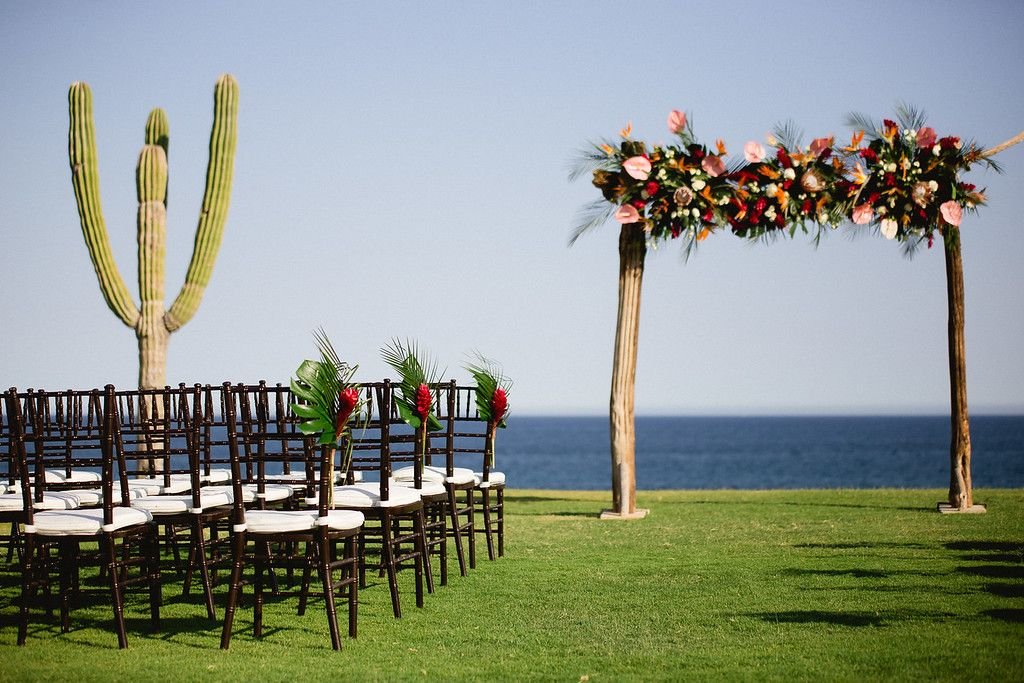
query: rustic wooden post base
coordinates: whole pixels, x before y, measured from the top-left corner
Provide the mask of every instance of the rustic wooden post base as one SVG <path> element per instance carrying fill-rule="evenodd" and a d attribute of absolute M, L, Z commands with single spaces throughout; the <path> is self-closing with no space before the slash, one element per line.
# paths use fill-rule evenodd
<path fill-rule="evenodd" d="M 973 504 L 963 509 L 953 506 L 946 502 L 939 502 L 937 505 L 938 512 L 945 514 L 982 514 L 987 512 L 987 506 L 983 504 Z"/>
<path fill-rule="evenodd" d="M 602 511 L 600 515 L 600 520 L 625 520 L 644 519 L 649 513 L 649 509 L 643 509 L 637 508 L 632 512 L 623 512 L 621 513 L 614 510 L 607 509 Z"/>

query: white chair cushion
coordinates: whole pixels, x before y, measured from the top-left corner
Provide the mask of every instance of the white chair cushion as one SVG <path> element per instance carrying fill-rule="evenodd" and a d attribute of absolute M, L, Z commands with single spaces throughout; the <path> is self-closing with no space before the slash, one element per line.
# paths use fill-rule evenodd
<path fill-rule="evenodd" d="M 446 468 L 435 466 L 425 466 L 423 473 L 423 481 L 431 481 L 456 485 L 461 485 L 473 482 L 473 471 L 468 468 L 453 468 L 453 476 L 446 476 Z M 392 478 L 397 481 L 414 481 L 415 473 L 414 466 L 409 466 L 398 469 L 392 473 Z"/>
<path fill-rule="evenodd" d="M 190 493 L 185 495 L 149 496 L 139 499 L 132 504 L 132 508 L 146 510 L 155 516 L 177 514 L 195 511 L 192 505 L 192 497 Z M 229 489 L 209 491 L 209 486 L 200 490 L 200 507 L 206 509 L 230 505 L 233 499 Z"/>
<path fill-rule="evenodd" d="M 291 486 L 282 484 L 265 484 L 265 502 L 279 502 L 287 499 L 292 495 L 293 491 Z M 242 503 L 251 503 L 256 501 L 257 484 L 243 484 L 241 488 L 242 492 Z M 203 492 L 210 491 L 226 491 L 233 499 L 233 487 L 229 485 L 216 485 L 202 488 Z"/>
<path fill-rule="evenodd" d="M 227 468 L 211 468 L 210 473 L 208 474 L 200 473 L 200 480 L 209 483 L 220 483 L 229 482 L 231 479 L 231 470 Z"/>
<path fill-rule="evenodd" d="M 128 483 L 130 488 L 135 488 L 145 490 L 147 495 L 170 495 L 181 494 L 189 491 L 191 487 L 191 482 L 188 475 L 170 475 L 170 486 L 164 486 L 162 476 L 152 477 L 141 477 L 134 479 L 130 479 Z"/>
<path fill-rule="evenodd" d="M 475 486 L 478 488 L 488 488 L 496 486 L 504 486 L 506 481 L 505 474 L 502 472 L 492 471 L 488 473 L 488 482 L 483 482 L 483 476 L 482 472 L 474 472 Z"/>
<path fill-rule="evenodd" d="M 37 503 L 33 506 L 33 510 L 59 510 L 63 511 L 76 509 L 80 506 L 77 497 L 68 492 L 44 492 L 42 503 Z M 12 493 L 0 494 L 0 512 L 9 511 L 24 511 L 22 493 Z"/>
<path fill-rule="evenodd" d="M 54 483 L 63 483 L 61 482 L 74 483 L 99 482 L 103 479 L 100 473 L 86 470 L 80 470 L 72 469 L 70 477 L 66 476 L 64 470 L 52 469 L 48 469 L 45 474 L 47 482 Z"/>
<path fill-rule="evenodd" d="M 86 509 L 84 510 L 54 511 L 44 511 L 34 515 L 34 527 L 37 534 L 49 536 L 85 536 L 98 535 L 103 528 L 103 509 Z M 108 531 L 114 531 L 151 521 L 152 517 L 147 511 L 126 507 L 114 507 L 113 512 L 113 523 Z"/>
<path fill-rule="evenodd" d="M 446 493 L 446 489 L 443 483 L 434 481 L 423 480 L 421 489 L 414 489 L 414 481 L 396 480 L 392 479 L 393 486 L 401 486 L 416 491 L 422 496 L 434 496 Z"/>
<path fill-rule="evenodd" d="M 334 488 L 333 500 L 335 505 L 341 507 L 362 509 L 400 506 L 420 502 L 420 496 L 415 490 L 400 486 L 389 487 L 389 497 L 387 501 L 381 501 L 379 482 L 367 482 L 359 484 L 340 486 Z"/>
<path fill-rule="evenodd" d="M 254 534 L 261 534 L 282 533 L 313 529 L 317 514 L 307 511 L 251 510 L 245 513 L 247 532 Z"/>
<path fill-rule="evenodd" d="M 327 525 L 330 529 L 339 530 L 352 530 L 360 528 L 363 524 L 365 519 L 361 512 L 353 510 L 341 510 L 336 509 L 328 511 L 327 520 Z M 317 513 L 313 512 L 314 516 L 319 524 Z"/>

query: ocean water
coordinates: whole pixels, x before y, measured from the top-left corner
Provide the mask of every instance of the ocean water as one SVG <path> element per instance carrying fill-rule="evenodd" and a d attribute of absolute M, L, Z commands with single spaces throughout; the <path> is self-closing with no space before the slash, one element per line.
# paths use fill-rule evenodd
<path fill-rule="evenodd" d="M 944 416 L 858 417 L 637 417 L 636 459 L 637 487 L 643 489 L 908 488 L 946 488 L 949 481 L 949 418 Z M 607 417 L 512 417 L 507 429 L 499 430 L 496 445 L 497 469 L 506 472 L 510 488 L 571 489 L 598 490 L 611 486 Z M 1024 416 L 971 416 L 973 486 L 977 487 L 1024 487 Z"/>

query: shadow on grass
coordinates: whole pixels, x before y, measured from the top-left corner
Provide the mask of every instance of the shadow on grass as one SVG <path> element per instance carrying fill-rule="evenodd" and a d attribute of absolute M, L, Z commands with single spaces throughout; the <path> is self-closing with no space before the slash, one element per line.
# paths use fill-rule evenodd
<path fill-rule="evenodd" d="M 1024 565 L 981 565 L 979 566 L 965 566 L 957 567 L 957 571 L 967 574 L 989 578 L 1010 579 L 1015 579 L 1020 581 L 1024 581 Z"/>
<path fill-rule="evenodd" d="M 871 542 L 863 541 L 861 542 L 831 543 L 810 543 L 796 544 L 791 547 L 795 548 L 806 549 L 826 549 L 843 550 L 866 549 L 913 549 L 926 550 L 935 549 L 934 545 L 918 543 L 876 542 Z"/>
<path fill-rule="evenodd" d="M 770 623 L 805 624 L 824 624 L 848 627 L 880 627 L 888 620 L 875 613 L 855 613 L 833 612 L 817 610 L 808 610 L 806 611 L 795 611 L 756 613 L 747 615 Z"/>
<path fill-rule="evenodd" d="M 506 503 L 518 503 L 549 502 L 578 502 L 583 503 L 588 502 L 587 499 L 574 499 L 561 497 L 556 494 L 549 497 L 525 495 L 506 494 L 504 498 Z"/>
<path fill-rule="evenodd" d="M 1024 623 L 1024 609 L 992 609 L 981 613 L 992 618 L 1013 623 Z"/>
<path fill-rule="evenodd" d="M 990 583 L 985 585 L 985 590 L 990 593 L 997 596 L 1007 598 L 1024 598 L 1024 583 Z"/>
<path fill-rule="evenodd" d="M 558 512 L 517 512 L 515 516 L 552 517 L 583 518 L 600 519 L 600 511 L 560 511 Z"/>

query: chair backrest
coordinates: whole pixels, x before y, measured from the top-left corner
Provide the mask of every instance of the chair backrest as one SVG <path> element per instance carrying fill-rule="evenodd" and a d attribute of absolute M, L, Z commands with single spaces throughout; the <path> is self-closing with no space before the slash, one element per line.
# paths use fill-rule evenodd
<path fill-rule="evenodd" d="M 245 524 L 242 486 L 255 483 L 257 504 L 263 508 L 267 484 L 286 483 L 291 486 L 300 485 L 304 488 L 306 497 L 311 497 L 319 490 L 319 507 L 326 511 L 330 489 L 329 474 L 335 454 L 333 449 L 320 446 L 316 437 L 303 434 L 298 428 L 298 421 L 290 409 L 293 400 L 289 388 L 279 385 L 271 387 L 262 382 L 256 386 L 240 384 L 233 386 L 226 382 L 222 387 L 235 509 L 235 524 Z"/>
<path fill-rule="evenodd" d="M 97 481 L 83 482 L 71 481 L 67 478 L 47 476 L 47 470 L 61 472 L 65 468 L 84 471 L 99 471 L 102 491 L 103 523 L 105 527 L 113 523 L 115 467 L 123 473 L 125 465 L 116 448 L 116 418 L 114 386 L 108 385 L 102 393 L 98 390 L 53 392 L 39 391 L 21 395 L 12 388 L 7 395 L 7 409 L 10 420 L 10 446 L 13 458 L 17 459 L 24 505 L 26 532 L 32 529 L 33 507 L 43 502 L 46 490 L 63 490 L 96 486 Z M 129 505 L 128 489 L 122 483 L 120 487 L 120 505 Z"/>
<path fill-rule="evenodd" d="M 476 386 L 457 386 L 453 383 L 450 396 L 450 418 L 448 426 L 451 431 L 450 435 L 451 451 L 453 458 L 474 469 L 479 465 L 483 481 L 488 481 L 491 465 L 488 453 L 493 453 L 494 430 L 489 429 L 487 421 L 480 417 L 476 404 Z"/>
<path fill-rule="evenodd" d="M 117 446 L 123 456 L 126 464 L 125 477 L 148 477 L 159 481 L 165 486 L 170 486 L 172 475 L 186 475 L 196 478 L 194 452 L 196 436 L 194 414 L 195 390 L 182 384 L 174 388 L 167 386 L 160 389 L 138 389 L 115 391 L 116 431 Z M 192 488 L 198 487 L 198 478 Z"/>
<path fill-rule="evenodd" d="M 362 406 L 360 414 L 351 416 L 349 433 L 341 442 L 341 452 L 350 454 L 350 460 L 345 483 L 355 483 L 354 473 L 376 474 L 379 479 L 381 500 L 389 500 L 389 482 L 393 467 L 391 448 L 392 406 L 392 385 L 388 379 L 382 382 L 361 384 L 359 388 Z"/>

